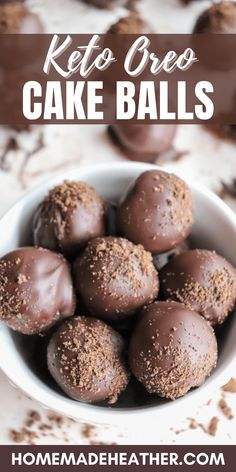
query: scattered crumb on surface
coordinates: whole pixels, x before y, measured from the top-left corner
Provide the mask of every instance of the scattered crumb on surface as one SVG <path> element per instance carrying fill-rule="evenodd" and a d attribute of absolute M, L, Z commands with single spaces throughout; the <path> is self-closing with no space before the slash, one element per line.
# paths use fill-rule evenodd
<path fill-rule="evenodd" d="M 212 436 L 215 436 L 217 432 L 219 420 L 219 418 L 215 416 L 213 417 L 212 417 L 209 424 L 207 429 L 207 433 Z"/>
<path fill-rule="evenodd" d="M 192 429 L 197 429 L 199 427 L 199 423 L 193 418 L 189 418 L 189 428 Z"/>
<path fill-rule="evenodd" d="M 81 444 L 81 439 L 84 444 L 95 445 L 106 445 L 117 444 L 113 442 L 104 442 L 99 440 L 96 426 L 91 424 L 82 424 L 78 423 L 73 419 L 65 417 L 53 412 L 48 412 L 44 415 L 35 410 L 29 410 L 23 419 L 20 426 L 16 429 L 9 429 L 9 436 L 12 442 L 16 444 L 35 445 L 45 440 L 45 438 L 71 444 Z M 78 433 L 78 441 L 70 439 L 76 437 L 76 433 L 72 427 L 74 425 L 76 429 L 78 425 L 79 428 Z"/>
<path fill-rule="evenodd" d="M 70 423 L 74 422 L 72 419 L 66 418 L 51 412 L 47 414 L 46 418 L 42 418 L 40 414 L 35 410 L 31 410 L 27 412 L 26 416 L 23 420 L 23 425 L 17 429 L 9 429 L 9 435 L 13 443 L 35 445 L 37 442 L 37 440 L 41 440 L 47 437 L 51 438 L 58 440 L 62 440 L 65 442 L 69 442 L 69 438 L 68 436 Z"/>
<path fill-rule="evenodd" d="M 31 445 L 35 444 L 35 441 L 38 437 L 37 433 L 28 429 L 28 428 L 23 427 L 18 430 L 11 429 L 10 432 L 10 437 L 13 442 L 18 444 L 22 443 L 26 443 Z"/>
<path fill-rule="evenodd" d="M 219 400 L 218 404 L 218 408 L 219 407 L 221 411 L 228 420 L 232 420 L 234 417 L 232 410 L 227 403 L 224 397 L 223 397 Z"/>
<path fill-rule="evenodd" d="M 88 424 L 84 424 L 82 427 L 81 434 L 82 432 L 83 437 L 87 438 L 88 439 L 89 439 L 95 435 L 96 429 L 94 425 Z"/>
<path fill-rule="evenodd" d="M 232 377 L 227 384 L 225 384 L 222 388 L 223 391 L 226 392 L 232 393 L 236 393 L 236 379 Z"/>
<path fill-rule="evenodd" d="M 16 151 L 20 149 L 19 148 L 17 141 L 13 136 L 9 137 L 5 145 L 5 146 L 0 155 L 0 168 L 2 171 L 9 172 L 11 169 L 10 163 L 8 161 L 8 153 L 12 151 Z"/>
<path fill-rule="evenodd" d="M 35 425 L 35 423 L 39 422 L 41 420 L 41 416 L 40 415 L 37 411 L 33 410 L 29 411 L 29 412 L 25 421 L 25 426 L 29 428 Z"/>
<path fill-rule="evenodd" d="M 91 440 L 89 444 L 92 445 L 117 445 L 117 443 L 115 442 L 105 442 L 101 441 Z"/>
<path fill-rule="evenodd" d="M 212 399 L 209 399 L 206 404 L 208 406 L 212 403 Z"/>
<path fill-rule="evenodd" d="M 180 430 L 176 430 L 175 433 L 177 435 L 182 434 L 180 433 L 186 432 L 186 429 L 178 429 Z"/>

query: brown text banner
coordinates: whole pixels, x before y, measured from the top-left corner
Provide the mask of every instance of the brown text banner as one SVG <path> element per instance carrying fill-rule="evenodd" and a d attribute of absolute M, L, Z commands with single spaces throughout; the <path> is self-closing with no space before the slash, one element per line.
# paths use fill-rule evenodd
<path fill-rule="evenodd" d="M 59 469 L 71 471 L 75 468 L 82 471 L 89 467 L 97 471 L 116 470 L 114 469 L 123 470 L 127 469 L 131 472 L 135 470 L 144 470 L 149 471 L 157 469 L 171 470 L 192 471 L 196 471 L 204 469 L 214 471 L 225 471 L 229 472 L 233 471 L 235 466 L 236 450 L 235 446 L 141 446 L 95 445 L 93 446 L 0 446 L 1 462 L 1 467 L 4 472 L 21 471 L 29 470 L 35 472 Z"/>
<path fill-rule="evenodd" d="M 236 35 L 199 34 L 195 35 L 126 35 L 120 34 L 92 35 L 9 35 L 0 35 L 0 124 L 13 125 L 59 123 L 104 123 L 109 124 L 121 121 L 130 121 L 134 123 L 193 123 L 236 124 Z"/>

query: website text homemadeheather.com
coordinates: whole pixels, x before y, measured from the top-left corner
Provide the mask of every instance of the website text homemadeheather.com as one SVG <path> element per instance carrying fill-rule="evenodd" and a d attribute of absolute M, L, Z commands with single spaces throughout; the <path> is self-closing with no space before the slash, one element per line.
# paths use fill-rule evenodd
<path fill-rule="evenodd" d="M 180 453 L 172 451 L 148 452 L 129 452 L 125 451 L 105 452 L 97 451 L 89 452 L 57 452 L 53 451 L 49 452 L 12 452 L 11 457 L 11 465 L 14 466 L 94 466 L 146 466 L 150 467 L 163 466 L 178 466 L 185 465 L 189 466 L 197 464 L 202 466 L 207 465 L 215 465 L 226 466 L 225 456 L 223 452 L 209 452 L 201 451 L 197 453 L 190 451 Z"/>

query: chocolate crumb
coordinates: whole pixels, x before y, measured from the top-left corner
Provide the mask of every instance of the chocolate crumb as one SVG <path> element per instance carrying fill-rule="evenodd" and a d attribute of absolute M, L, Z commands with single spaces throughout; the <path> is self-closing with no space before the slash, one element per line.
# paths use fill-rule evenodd
<path fill-rule="evenodd" d="M 223 386 L 222 389 L 225 392 L 236 393 L 236 380 L 235 378 L 231 378 L 228 383 Z"/>
<path fill-rule="evenodd" d="M 19 274 L 17 277 L 17 283 L 20 285 L 23 283 L 27 282 L 28 279 L 25 274 Z"/>
<path fill-rule="evenodd" d="M 67 444 L 70 440 L 68 434 L 70 425 L 75 421 L 69 418 L 63 417 L 53 412 L 48 413 L 46 417 L 42 418 L 39 412 L 35 410 L 31 410 L 26 413 L 26 417 L 24 418 L 21 426 L 17 429 L 9 429 L 9 436 L 14 444 L 23 444 L 36 445 L 38 439 L 41 440 L 45 438 L 60 440 L 64 440 Z"/>
<path fill-rule="evenodd" d="M 210 420 L 210 422 L 207 429 L 207 433 L 212 436 L 215 436 L 217 432 L 219 420 L 219 418 L 215 416 Z"/>
<path fill-rule="evenodd" d="M 107 442 L 99 441 L 91 440 L 90 443 L 90 445 L 117 445 L 117 443 L 115 442 Z"/>
<path fill-rule="evenodd" d="M 5 145 L 5 147 L 0 156 L 0 170 L 7 172 L 9 172 L 11 169 L 10 163 L 8 161 L 8 153 L 11 151 L 17 151 L 19 148 L 18 144 L 15 138 L 14 137 L 10 137 Z"/>
<path fill-rule="evenodd" d="M 18 430 L 13 430 L 15 429 L 10 430 L 10 437 L 14 443 L 20 444 L 21 443 L 28 443 L 26 444 L 34 445 L 35 443 L 35 441 L 38 437 L 37 433 L 28 429 L 29 428 L 22 427 L 22 428 Z"/>
<path fill-rule="evenodd" d="M 223 397 L 219 400 L 218 405 L 220 409 L 224 415 L 228 420 L 232 420 L 234 417 L 232 410 L 228 405 L 224 397 Z"/>
<path fill-rule="evenodd" d="M 37 423 L 40 422 L 41 418 L 40 414 L 37 411 L 33 410 L 29 412 L 27 417 L 25 421 L 25 426 L 29 428 L 30 427 L 34 426 L 36 422 Z"/>
<path fill-rule="evenodd" d="M 189 428 L 192 429 L 197 429 L 199 427 L 199 423 L 195 420 L 197 419 L 191 418 L 189 418 Z"/>
<path fill-rule="evenodd" d="M 96 429 L 94 425 L 90 424 L 84 424 L 82 427 L 81 434 L 82 432 L 83 437 L 89 439 L 94 436 L 95 432 Z"/>

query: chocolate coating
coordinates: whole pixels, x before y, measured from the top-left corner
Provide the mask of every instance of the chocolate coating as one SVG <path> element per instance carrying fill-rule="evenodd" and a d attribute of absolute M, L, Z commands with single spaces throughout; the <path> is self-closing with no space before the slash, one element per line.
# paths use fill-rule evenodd
<path fill-rule="evenodd" d="M 224 36 L 223 41 L 212 42 L 214 41 L 205 41 L 205 46 L 200 48 L 196 39 L 193 35 L 193 47 L 201 62 L 206 64 L 207 68 L 212 68 L 218 70 L 228 70 L 234 68 L 236 64 L 236 60 L 234 52 L 233 36 L 236 32 L 236 6 L 235 2 L 229 1 L 222 1 L 224 2 L 214 3 L 200 15 L 196 22 L 193 33 L 224 34 L 228 35 L 228 37 Z M 198 46 L 200 50 L 198 52 Z"/>
<path fill-rule="evenodd" d="M 133 314 L 146 303 L 150 303 L 157 297 L 159 286 L 158 276 L 153 264 L 151 254 L 144 250 L 141 245 L 135 245 L 126 239 L 113 237 L 108 237 L 104 238 L 97 238 L 91 241 L 86 248 L 83 253 L 77 260 L 74 267 L 74 281 L 76 290 L 78 291 L 90 313 L 106 320 L 120 320 Z"/>
<path fill-rule="evenodd" d="M 14 3 L 22 3 L 26 0 L 0 0 L 0 6 L 1 4 Z"/>
<path fill-rule="evenodd" d="M 193 222 L 193 204 L 190 190 L 184 181 L 175 175 L 157 170 L 152 170 L 142 174 L 132 183 L 117 209 L 117 230 L 120 235 L 136 243 L 142 244 L 146 250 L 156 253 L 161 253 L 169 250 L 183 241 L 189 234 L 191 230 Z"/>
<path fill-rule="evenodd" d="M 176 256 L 184 252 L 185 252 L 191 248 L 189 239 L 187 239 L 169 251 L 164 253 L 158 254 L 153 257 L 154 264 L 156 268 L 158 271 L 162 269 L 166 264 Z"/>
<path fill-rule="evenodd" d="M 38 59 L 41 58 L 45 50 L 45 41 L 43 33 L 44 28 L 38 15 L 28 9 L 23 2 L 16 1 L 0 4 L 0 31 L 1 37 L 0 60 L 0 65 L 2 72 L 3 83 L 1 85 L 2 89 L 6 89 L 2 95 L 5 100 L 5 106 L 7 102 L 13 102 L 13 105 L 8 105 L 15 110 L 17 107 L 14 102 L 14 97 L 18 97 L 15 84 L 23 80 L 25 85 L 27 79 L 27 73 L 29 73 L 29 67 L 34 67 Z M 34 39 L 31 35 L 29 46 L 29 42 L 24 34 L 34 34 Z M 14 37 L 10 37 L 9 34 L 19 34 L 18 38 L 16 42 Z M 14 78 L 14 88 L 11 83 Z M 22 124 L 18 126 L 22 129 Z M 8 75 L 11 70 L 11 76 Z"/>
<path fill-rule="evenodd" d="M 40 205 L 35 215 L 33 225 L 33 235 L 35 244 L 52 250 L 59 251 L 70 257 L 78 254 L 78 252 L 90 239 L 105 234 L 105 204 L 94 188 L 84 182 L 73 182 L 67 181 L 52 189 Z"/>
<path fill-rule="evenodd" d="M 25 334 L 36 334 L 47 330 L 61 320 L 74 314 L 76 303 L 69 266 L 62 255 L 41 248 L 27 247 L 23 247 L 10 252 L 0 259 L 0 320 L 4 321 L 8 327 Z"/>
<path fill-rule="evenodd" d="M 129 359 L 131 370 L 135 376 L 146 388 L 149 393 L 155 393 L 162 397 L 174 400 L 186 394 L 191 388 L 200 386 L 210 374 L 217 362 L 217 344 L 214 331 L 202 316 L 178 303 L 172 302 L 155 302 L 142 310 L 140 317 L 132 336 L 129 351 Z"/>
<path fill-rule="evenodd" d="M 82 0 L 84 4 L 85 3 L 88 4 L 100 9 L 111 9 L 115 7 L 116 6 L 121 6 L 125 7 L 132 8 L 134 7 L 138 0 Z"/>
<path fill-rule="evenodd" d="M 132 160 L 153 163 L 159 155 L 164 153 L 170 149 L 175 136 L 177 127 L 174 125 L 157 124 L 153 125 L 135 124 L 124 122 L 120 122 L 109 127 L 109 132 L 113 140 L 125 153 L 128 158 Z"/>
<path fill-rule="evenodd" d="M 10 2 L 1 2 L 0 9 L 0 34 L 7 33 L 15 34 L 22 33 L 41 34 L 43 31 L 43 27 L 41 22 L 38 16 L 34 13 L 28 10 L 24 4 L 20 1 Z"/>
<path fill-rule="evenodd" d="M 128 15 L 120 18 L 117 22 L 111 25 L 107 32 L 107 33 L 112 34 L 144 34 L 151 33 L 151 28 L 147 21 L 140 16 L 137 12 L 133 12 Z"/>
<path fill-rule="evenodd" d="M 65 393 L 73 399 L 85 402 L 96 402 L 108 400 L 108 403 L 115 403 L 119 395 L 127 386 L 129 379 L 129 375 L 124 358 L 124 345 L 122 337 L 109 326 L 102 321 L 94 318 L 88 318 L 82 316 L 75 317 L 62 324 L 52 337 L 49 343 L 47 356 L 49 371 L 57 383 Z"/>
<path fill-rule="evenodd" d="M 187 5 L 190 3 L 197 1 L 203 1 L 201 0 L 180 0 L 181 2 Z"/>
<path fill-rule="evenodd" d="M 218 124 L 211 124 L 207 125 L 207 129 L 211 132 L 213 133 L 219 138 L 226 140 L 231 141 L 234 143 L 236 142 L 236 125 L 232 124 L 233 125 L 220 123 Z"/>
<path fill-rule="evenodd" d="M 116 204 L 112 203 L 108 203 L 107 207 L 106 216 L 106 235 L 112 236 L 116 236 Z"/>
<path fill-rule="evenodd" d="M 212 251 L 195 249 L 185 252 L 172 259 L 160 272 L 161 288 L 164 297 L 184 303 L 189 308 L 198 312 L 214 325 L 223 323 L 229 312 L 234 307 L 236 300 L 236 270 L 231 264 L 222 257 Z"/>

